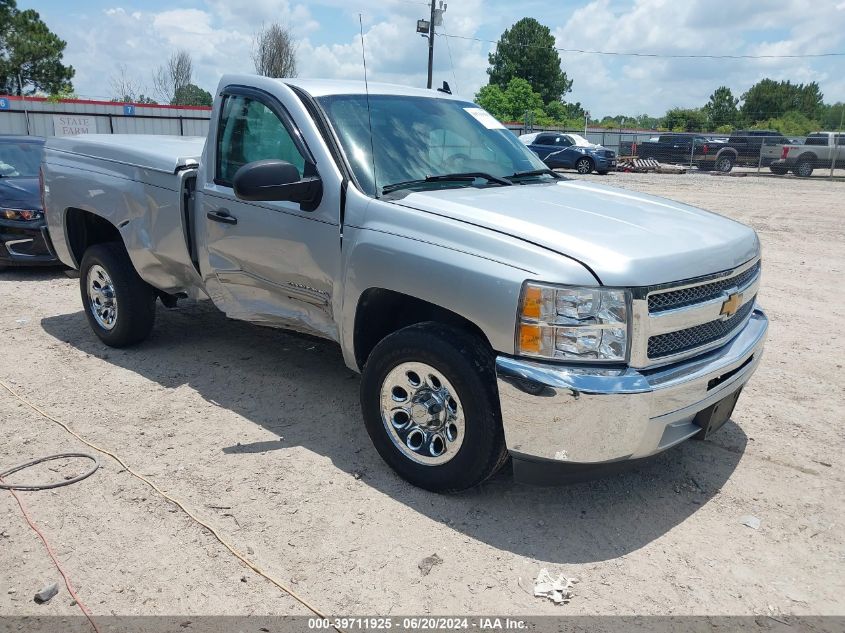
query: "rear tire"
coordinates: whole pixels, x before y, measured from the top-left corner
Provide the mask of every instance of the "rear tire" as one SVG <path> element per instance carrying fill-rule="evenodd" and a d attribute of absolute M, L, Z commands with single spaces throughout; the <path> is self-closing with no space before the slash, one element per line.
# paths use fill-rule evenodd
<path fill-rule="evenodd" d="M 732 156 L 728 155 L 724 155 L 717 158 L 715 165 L 716 171 L 723 173 L 730 173 L 734 165 L 734 161 Z"/>
<path fill-rule="evenodd" d="M 136 344 L 147 338 L 153 326 L 155 318 L 155 291 L 139 277 L 122 244 L 114 242 L 93 245 L 85 251 L 80 268 L 80 291 L 86 317 L 93 331 L 106 345 L 119 348 Z"/>
<path fill-rule="evenodd" d="M 493 475 L 507 460 L 507 456 L 496 388 L 493 354 L 482 340 L 453 327 L 427 322 L 403 328 L 382 340 L 371 353 L 363 370 L 360 397 L 365 425 L 375 447 L 386 463 L 404 479 L 416 486 L 436 492 L 459 491 L 478 485 Z"/>

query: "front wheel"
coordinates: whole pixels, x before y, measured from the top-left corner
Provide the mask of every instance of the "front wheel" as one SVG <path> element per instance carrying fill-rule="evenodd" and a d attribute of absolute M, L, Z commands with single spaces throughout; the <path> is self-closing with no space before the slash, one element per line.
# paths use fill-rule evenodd
<path fill-rule="evenodd" d="M 366 428 L 379 454 L 402 478 L 419 487 L 438 492 L 463 490 L 479 484 L 494 474 L 505 462 L 507 458 L 495 384 L 493 354 L 479 338 L 451 327 L 433 323 L 424 323 L 404 328 L 388 336 L 373 350 L 364 367 L 360 397 Z"/>
<path fill-rule="evenodd" d="M 591 159 L 583 157 L 576 161 L 575 166 L 576 171 L 580 174 L 590 174 L 593 169 L 593 163 Z"/>
<path fill-rule="evenodd" d="M 106 344 L 112 347 L 126 347 L 140 342 L 148 336 L 154 324 L 155 312 L 155 294 L 152 288 L 139 277 L 122 244 L 111 242 L 94 245 L 85 251 L 80 268 L 80 288 L 82 301 L 89 324 L 97 336 Z"/>

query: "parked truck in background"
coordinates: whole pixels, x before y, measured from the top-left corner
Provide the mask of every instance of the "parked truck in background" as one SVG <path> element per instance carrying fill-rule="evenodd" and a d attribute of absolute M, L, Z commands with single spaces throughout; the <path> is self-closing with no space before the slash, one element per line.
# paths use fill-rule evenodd
<path fill-rule="evenodd" d="M 831 132 L 816 132 L 808 136 L 803 144 L 780 144 L 763 147 L 763 160 L 767 161 L 772 172 L 779 175 L 783 175 L 790 171 L 801 177 L 809 177 L 817 168 L 845 167 L 845 133 Z"/>
<path fill-rule="evenodd" d="M 555 478 L 557 472 L 650 456 L 692 437 L 706 437 L 728 420 L 740 393 L 760 362 L 768 321 L 756 302 L 761 272 L 760 245 L 754 230 L 727 218 L 664 199 L 562 177 L 551 170 L 499 122 L 475 104 L 445 93 L 387 85 L 230 75 L 220 81 L 207 139 L 97 135 L 49 139 L 42 168 L 45 208 L 54 248 L 63 262 L 79 270 L 81 300 L 91 328 L 105 344 L 120 347 L 142 342 L 152 331 L 158 300 L 171 307 L 182 297 L 208 298 L 231 318 L 306 332 L 338 342 L 347 367 L 362 373 L 360 396 L 364 424 L 382 458 L 409 482 L 435 491 L 460 490 L 486 480 L 512 457 L 516 478 Z"/>
<path fill-rule="evenodd" d="M 727 147 L 736 150 L 735 164 L 756 167 L 760 165 L 765 167 L 772 161 L 768 158 L 762 156 L 761 152 L 764 146 L 781 145 L 789 142 L 785 136 L 775 130 L 739 130 L 731 133 L 726 143 Z"/>
<path fill-rule="evenodd" d="M 691 165 L 707 171 L 715 170 L 727 173 L 731 171 L 738 158 L 738 153 L 736 149 L 722 142 L 712 140 L 701 135 L 678 133 L 665 133 L 659 135 L 656 140 L 650 139 L 637 144 L 637 157 L 641 159 L 654 159 L 663 163 Z"/>

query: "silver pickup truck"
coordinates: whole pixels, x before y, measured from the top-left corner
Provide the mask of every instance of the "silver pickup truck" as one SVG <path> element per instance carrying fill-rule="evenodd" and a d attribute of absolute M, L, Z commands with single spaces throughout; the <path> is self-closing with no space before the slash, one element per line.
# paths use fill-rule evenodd
<path fill-rule="evenodd" d="M 562 177 L 549 169 L 515 136 L 479 106 L 449 94 L 397 86 L 338 81 L 281 80 L 225 75 L 218 88 L 208 138 L 97 135 L 50 139 L 43 164 L 43 197 L 54 249 L 63 262 L 80 270 L 81 299 L 91 328 L 108 346 L 127 346 L 145 340 L 154 325 L 156 298 L 170 308 L 182 297 L 208 298 L 231 318 L 302 331 L 339 342 L 347 367 L 362 373 L 360 392 L 363 421 L 379 453 L 398 474 L 416 485 L 436 491 L 461 490 L 486 480 L 512 457 L 516 478 L 536 481 L 652 455 L 694 436 L 707 437 L 730 417 L 741 390 L 759 364 L 768 321 L 756 302 L 761 272 L 760 245 L 754 230 L 718 215 L 663 199 Z"/>
<path fill-rule="evenodd" d="M 783 144 L 763 145 L 761 151 L 761 159 L 764 164 L 768 163 L 772 172 L 779 175 L 784 175 L 791 170 L 796 176 L 805 177 L 810 177 L 815 169 L 826 168 L 845 168 L 845 134 L 830 132 L 816 132 L 808 136 L 803 144 Z"/>

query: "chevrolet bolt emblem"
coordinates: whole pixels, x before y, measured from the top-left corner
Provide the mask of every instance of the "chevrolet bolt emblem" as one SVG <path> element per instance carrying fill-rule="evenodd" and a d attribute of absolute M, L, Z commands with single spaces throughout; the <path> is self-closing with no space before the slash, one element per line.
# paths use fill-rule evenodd
<path fill-rule="evenodd" d="M 733 316 L 738 310 L 742 302 L 742 293 L 732 293 L 724 302 L 721 307 L 720 314 L 729 317 Z"/>

